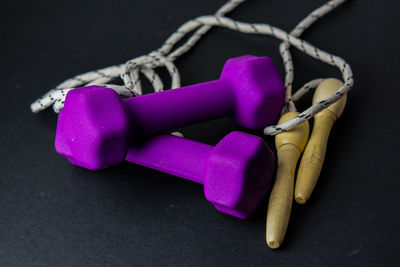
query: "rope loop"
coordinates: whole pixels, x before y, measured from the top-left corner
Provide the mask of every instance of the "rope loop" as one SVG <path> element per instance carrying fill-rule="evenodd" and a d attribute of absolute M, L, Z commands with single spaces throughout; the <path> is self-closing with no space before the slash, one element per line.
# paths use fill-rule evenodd
<path fill-rule="evenodd" d="M 160 48 L 145 55 L 134 58 L 121 65 L 112 66 L 78 75 L 65 81 L 31 104 L 31 112 L 37 112 L 53 105 L 53 109 L 57 113 L 63 108 L 65 97 L 68 91 L 78 87 L 92 85 L 100 85 L 113 89 L 120 95 L 129 97 L 143 95 L 140 79 L 140 73 L 144 75 L 150 82 L 155 92 L 163 91 L 164 84 L 154 69 L 165 66 L 171 78 L 171 89 L 180 87 L 180 74 L 174 63 L 175 59 L 188 51 L 214 26 L 223 27 L 243 33 L 269 35 L 282 41 L 279 48 L 285 71 L 286 103 L 281 112 L 296 111 L 295 102 L 299 101 L 303 95 L 319 85 L 324 79 L 315 79 L 307 83 L 293 94 L 294 68 L 289 46 L 293 46 L 308 55 L 320 61 L 338 68 L 342 75 L 344 85 L 331 96 L 313 105 L 294 118 L 279 125 L 268 126 L 264 130 L 264 135 L 274 135 L 292 129 L 339 99 L 350 90 L 354 82 L 351 66 L 342 58 L 326 52 L 299 38 L 303 32 L 319 19 L 347 0 L 331 0 L 313 11 L 305 18 L 289 33 L 268 24 L 240 22 L 223 16 L 241 4 L 245 0 L 230 0 L 221 7 L 214 15 L 197 17 L 188 21 L 178 28 L 164 43 Z M 172 51 L 175 45 L 188 33 L 193 33 L 184 44 Z M 122 86 L 108 83 L 117 77 L 121 78 L 125 85 Z"/>

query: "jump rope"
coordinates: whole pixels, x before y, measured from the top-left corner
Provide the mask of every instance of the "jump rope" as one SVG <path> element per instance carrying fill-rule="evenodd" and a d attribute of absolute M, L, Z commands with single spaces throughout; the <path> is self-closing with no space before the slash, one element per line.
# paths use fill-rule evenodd
<path fill-rule="evenodd" d="M 308 125 L 306 121 L 318 113 L 321 118 L 323 112 L 331 112 L 325 116 L 331 116 L 333 121 L 329 126 L 320 127 L 315 131 L 321 131 L 328 135 L 333 122 L 339 117 L 344 107 L 346 95 L 353 85 L 354 81 L 351 67 L 344 59 L 324 51 L 299 38 L 303 32 L 319 19 L 346 1 L 347 0 L 333 0 L 326 3 L 312 12 L 298 24 L 290 33 L 268 24 L 240 22 L 224 16 L 246 0 L 231 0 L 226 3 L 213 15 L 197 17 L 186 22 L 173 33 L 169 37 L 160 48 L 147 54 L 130 60 L 123 64 L 111 66 L 81 74 L 66 80 L 31 104 L 31 110 L 35 113 L 45 109 L 53 105 L 53 109 L 57 114 L 63 109 L 67 93 L 79 87 L 97 85 L 112 89 L 121 96 L 125 97 L 142 96 L 142 89 L 139 73 L 143 74 L 150 82 L 155 92 L 160 92 L 164 90 L 164 84 L 155 69 L 159 67 L 165 67 L 171 78 L 171 89 L 180 88 L 180 74 L 174 62 L 177 58 L 187 52 L 214 26 L 222 27 L 248 34 L 254 34 L 269 35 L 282 41 L 279 48 L 285 71 L 285 103 L 281 111 L 282 117 L 278 124 L 265 127 L 263 131 L 265 135 L 277 135 L 278 165 L 277 178 L 271 195 L 267 221 L 267 244 L 272 248 L 277 248 L 282 242 L 289 218 L 292 201 L 285 203 L 284 212 L 271 206 L 278 195 L 290 194 L 286 198 L 292 198 L 292 179 L 288 178 L 286 183 L 280 176 L 293 176 L 297 161 L 307 142 L 308 136 Z M 318 60 L 338 68 L 342 75 L 343 83 L 336 80 L 319 78 L 310 81 L 305 84 L 293 94 L 294 67 L 292 57 L 290 53 L 290 46 L 294 46 L 304 53 Z M 295 103 L 301 99 L 305 94 L 318 86 L 327 87 L 329 92 L 321 93 L 318 96 L 314 95 L 313 105 L 301 113 L 297 113 Z M 295 144 L 296 149 L 292 156 L 288 149 L 279 150 L 282 144 L 287 144 L 287 137 L 279 137 L 279 133 L 289 133 L 289 139 L 293 137 L 295 132 L 301 136 L 297 138 L 300 143 Z M 174 50 L 174 46 L 188 34 L 192 34 L 184 44 Z M 108 84 L 119 77 L 123 80 L 124 85 Z M 309 143 L 318 143 L 316 138 L 311 137 Z M 296 198 L 297 202 L 304 203 L 306 199 Z M 338 107 L 339 111 L 335 111 L 332 107 Z M 317 171 L 319 176 L 320 167 L 316 167 Z M 324 151 L 322 151 L 322 160 L 324 156 Z M 284 159 L 282 164 L 280 158 Z"/>

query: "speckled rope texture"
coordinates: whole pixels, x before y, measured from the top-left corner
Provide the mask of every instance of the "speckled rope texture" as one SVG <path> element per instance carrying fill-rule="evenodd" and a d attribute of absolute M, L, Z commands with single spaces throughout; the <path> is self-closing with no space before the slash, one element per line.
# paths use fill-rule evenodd
<path fill-rule="evenodd" d="M 294 104 L 307 92 L 318 85 L 324 79 L 316 79 L 308 82 L 292 96 L 292 87 L 294 75 L 293 61 L 289 50 L 290 44 L 308 55 L 328 64 L 335 66 L 341 71 L 344 83 L 332 96 L 317 103 L 301 113 L 296 117 L 282 124 L 266 127 L 263 133 L 267 135 L 274 135 L 283 131 L 290 130 L 328 106 L 337 101 L 347 92 L 351 89 L 354 81 L 350 66 L 344 59 L 321 50 L 307 42 L 298 38 L 301 34 L 317 20 L 344 2 L 346 0 L 332 0 L 312 12 L 304 19 L 289 33 L 267 24 L 240 22 L 223 16 L 245 0 L 231 0 L 220 8 L 215 15 L 203 16 L 190 20 L 184 24 L 166 40 L 162 47 L 146 55 L 135 58 L 122 65 L 112 66 L 78 75 L 62 83 L 30 105 L 33 112 L 37 112 L 53 105 L 54 111 L 58 113 L 63 107 L 65 96 L 68 91 L 81 86 L 97 84 L 114 89 L 118 93 L 123 96 L 137 96 L 142 94 L 139 71 L 151 82 L 155 92 L 163 91 L 163 83 L 154 69 L 163 66 L 167 69 L 171 77 L 171 89 L 180 87 L 180 77 L 179 72 L 173 62 L 178 57 L 188 51 L 211 27 L 216 26 L 224 27 L 244 33 L 269 35 L 283 41 L 279 47 L 285 69 L 286 104 L 282 112 L 297 110 Z M 181 46 L 171 52 L 172 48 L 187 34 L 194 31 L 193 35 Z M 125 86 L 114 85 L 106 83 L 118 77 L 119 75 L 123 81 Z"/>

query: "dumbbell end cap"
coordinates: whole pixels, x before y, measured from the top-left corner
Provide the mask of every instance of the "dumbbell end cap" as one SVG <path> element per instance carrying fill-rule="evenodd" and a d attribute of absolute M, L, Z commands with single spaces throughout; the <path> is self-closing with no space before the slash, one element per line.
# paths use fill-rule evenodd
<path fill-rule="evenodd" d="M 205 197 L 220 211 L 242 219 L 246 219 L 253 215 L 269 188 L 273 177 L 274 161 L 274 155 L 262 138 L 242 132 L 231 132 L 220 141 L 210 154 L 207 161 L 204 184 Z"/>
<path fill-rule="evenodd" d="M 221 80 L 225 80 L 231 84 L 235 91 L 236 105 L 234 119 L 238 124 L 253 129 L 259 129 L 275 123 L 279 119 L 281 110 L 285 100 L 285 87 L 278 70 L 273 60 L 267 57 L 260 57 L 249 55 L 229 59 L 225 64 L 221 76 Z"/>
<path fill-rule="evenodd" d="M 98 86 L 88 86 L 69 91 L 66 97 L 64 108 L 60 113 L 58 119 L 55 144 L 57 153 L 64 155 L 72 164 L 92 170 L 100 169 L 112 166 L 118 164 L 123 161 L 129 146 L 129 122 L 124 110 L 123 104 L 117 93 L 111 89 Z"/>

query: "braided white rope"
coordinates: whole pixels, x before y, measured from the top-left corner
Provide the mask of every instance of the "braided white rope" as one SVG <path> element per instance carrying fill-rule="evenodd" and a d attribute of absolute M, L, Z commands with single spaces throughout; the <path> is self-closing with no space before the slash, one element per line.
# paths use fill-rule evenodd
<path fill-rule="evenodd" d="M 286 98 L 286 104 L 282 111 L 282 113 L 289 111 L 296 111 L 296 108 L 294 104 L 298 99 L 293 99 L 292 94 L 292 86 L 294 78 L 294 70 L 293 61 L 291 55 L 289 51 L 290 44 L 286 41 L 281 43 L 279 48 L 286 74 L 285 76 Z M 311 12 L 308 16 L 298 23 L 295 27 L 290 33 L 293 36 L 298 37 L 308 28 L 315 22 L 322 17 L 334 9 L 341 4 L 347 0 L 334 0 L 327 3 Z M 317 82 L 313 82 L 304 87 L 311 89 L 316 87 L 320 84 Z M 319 81 L 322 82 L 323 78 Z"/>
<path fill-rule="evenodd" d="M 63 108 L 66 94 L 68 91 L 78 87 L 96 84 L 113 89 L 121 95 L 128 96 L 141 95 L 142 91 L 139 76 L 139 71 L 143 73 L 150 82 L 153 87 L 155 92 L 159 92 L 163 90 L 163 84 L 157 73 L 153 69 L 157 67 L 165 66 L 171 76 L 171 88 L 175 88 L 180 87 L 180 76 L 178 71 L 173 62 L 176 58 L 189 50 L 212 26 L 203 25 L 181 46 L 167 56 L 164 56 L 171 51 L 174 46 L 186 33 L 180 32 L 174 32 L 157 51 L 152 52 L 148 55 L 141 56 L 131 60 L 124 64 L 112 66 L 78 75 L 67 80 L 60 84 L 55 88 L 51 90 L 31 104 L 31 110 L 35 113 L 45 109 L 53 105 L 53 109 L 57 114 Z M 230 0 L 214 13 L 221 16 L 231 11 L 245 0 Z M 106 84 L 118 77 L 120 76 L 126 86 L 121 86 Z"/>
<path fill-rule="evenodd" d="M 296 94 L 292 96 L 293 64 L 288 46 L 292 45 L 306 54 L 328 64 L 335 66 L 341 71 L 345 84 L 331 96 L 317 103 L 301 113 L 296 117 L 282 124 L 266 127 L 263 133 L 267 135 L 274 135 L 282 131 L 290 130 L 341 98 L 344 94 L 350 90 L 354 82 L 350 65 L 341 58 L 321 50 L 301 39 L 297 38 L 301 33 L 318 19 L 345 1 L 346 0 L 333 0 L 315 10 L 298 24 L 290 34 L 280 29 L 267 24 L 239 22 L 222 16 L 232 10 L 244 0 L 231 0 L 219 9 L 214 16 L 202 16 L 188 21 L 169 37 L 161 48 L 146 55 L 133 59 L 122 65 L 108 67 L 76 76 L 64 82 L 33 103 L 30 107 L 34 113 L 46 108 L 53 104 L 54 112 L 58 112 L 62 109 L 67 91 L 83 85 L 100 84 L 113 89 L 123 96 L 141 95 L 142 93 L 139 76 L 139 72 L 143 73 L 153 86 L 155 92 L 163 91 L 163 83 L 153 68 L 165 66 L 171 77 L 172 88 L 180 87 L 180 78 L 179 73 L 172 61 L 186 52 L 213 26 L 219 26 L 245 33 L 270 35 L 283 41 L 280 46 L 280 50 L 284 63 L 286 73 L 285 78 L 287 104 L 283 111 L 288 110 L 295 110 L 294 102 L 301 98 L 305 93 L 319 84 L 323 79 L 313 80 L 302 87 Z M 174 45 L 186 35 L 195 30 L 197 30 L 183 45 L 168 55 Z M 117 77 L 121 73 L 121 78 L 124 82 L 125 86 L 110 85 L 104 84 Z"/>

